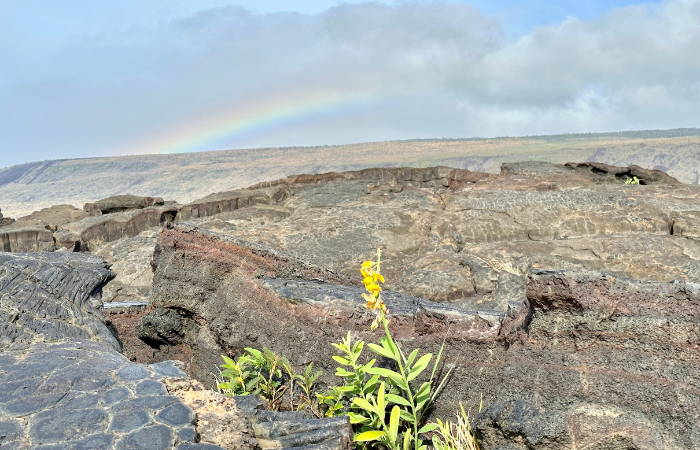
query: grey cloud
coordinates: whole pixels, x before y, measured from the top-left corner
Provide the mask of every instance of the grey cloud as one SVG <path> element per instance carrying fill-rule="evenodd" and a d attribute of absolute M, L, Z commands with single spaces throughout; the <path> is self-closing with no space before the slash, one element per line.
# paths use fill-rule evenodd
<path fill-rule="evenodd" d="M 33 62 L 44 78 L 0 84 L 0 120 L 13 125 L 0 136 L 0 149 L 37 149 L 44 158 L 144 151 L 141 145 L 148 135 L 233 109 L 251 107 L 281 96 L 327 89 L 361 96 L 368 101 L 349 115 L 296 125 L 253 136 L 245 141 L 221 139 L 217 146 L 304 145 L 422 137 L 508 135 L 617 130 L 621 129 L 697 126 L 700 115 L 700 63 L 700 0 L 673 0 L 658 6 L 643 5 L 619 9 L 593 20 L 568 19 L 559 25 L 537 28 L 516 41 L 509 41 L 498 22 L 481 14 L 475 7 L 462 3 L 404 2 L 392 7 L 379 3 L 341 5 L 317 14 L 254 14 L 240 8 L 217 8 L 147 26 L 143 24 L 64 43 L 51 58 Z"/>

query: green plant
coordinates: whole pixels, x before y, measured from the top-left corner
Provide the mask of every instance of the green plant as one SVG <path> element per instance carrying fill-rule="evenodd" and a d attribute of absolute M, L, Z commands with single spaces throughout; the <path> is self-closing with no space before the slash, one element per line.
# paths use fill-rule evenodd
<path fill-rule="evenodd" d="M 439 419 L 436 420 L 436 426 L 432 438 L 432 442 L 434 450 L 479 450 L 479 445 L 476 439 L 473 435 L 469 419 L 469 411 L 465 412 L 464 406 L 460 402 L 460 414 L 457 414 L 457 423 L 451 423 L 448 421 L 443 422 Z M 479 412 L 482 410 L 482 404 L 480 401 Z"/>
<path fill-rule="evenodd" d="M 309 364 L 302 374 L 296 374 L 287 358 L 275 354 L 272 350 L 265 348 L 261 351 L 253 348 L 246 348 L 244 353 L 237 361 L 222 355 L 224 362 L 222 366 L 221 377 L 217 379 L 217 388 L 222 392 L 230 396 L 237 395 L 249 395 L 258 394 L 267 401 L 270 410 L 280 410 L 285 392 L 289 389 L 290 395 L 290 409 L 300 409 L 307 405 L 315 414 L 311 398 L 311 393 L 316 379 L 321 375 L 322 371 L 313 372 L 313 364 Z M 301 390 L 297 404 L 295 408 L 294 386 L 296 381 Z M 286 383 L 283 371 L 286 373 Z"/>
<path fill-rule="evenodd" d="M 332 344 L 343 353 L 332 358 L 342 366 L 337 369 L 336 375 L 345 379 L 345 384 L 332 390 L 326 397 L 326 404 L 336 413 L 345 398 L 351 399 L 347 412 L 353 425 L 359 428 L 353 440 L 363 445 L 375 441 L 392 450 L 422 450 L 426 448 L 420 436 L 436 428 L 435 424 L 420 426 L 425 414 L 444 386 L 450 374 L 451 368 L 434 390 L 434 380 L 444 346 L 444 341 L 434 362 L 430 378 L 418 387 L 411 386 L 430 364 L 433 356 L 430 352 L 418 358 L 420 349 L 413 350 L 407 358 L 391 335 L 389 328 L 388 310 L 381 299 L 381 288 L 379 284 L 385 281 L 380 272 L 381 253 L 378 249 L 376 261 L 367 261 L 362 264 L 361 272 L 368 294 L 363 294 L 367 308 L 378 311 L 372 325 L 373 329 L 382 324 L 385 334 L 380 341 L 381 345 L 371 343 L 367 345 L 373 353 L 393 361 L 399 371 L 374 366 L 376 358 L 363 365 L 359 361 L 364 344 L 361 340 L 353 343 L 350 334 L 340 343 Z M 387 410 L 391 405 L 395 405 L 390 410 L 388 423 L 386 419 Z"/>
<path fill-rule="evenodd" d="M 251 359 L 254 366 L 258 368 L 258 374 L 259 378 L 258 385 L 262 397 L 267 400 L 269 409 L 273 411 L 279 410 L 283 396 L 289 386 L 283 383 L 282 365 L 289 365 L 289 361 L 285 358 L 276 354 L 271 350 L 264 347 L 262 352 L 256 349 L 246 348 L 246 351 Z"/>
<path fill-rule="evenodd" d="M 261 378 L 259 374 L 260 370 L 254 364 L 246 355 L 240 356 L 237 362 L 227 356 L 221 355 L 225 363 L 220 366 L 224 369 L 220 373 L 220 377 L 216 377 L 219 391 L 229 396 L 237 395 L 242 396 L 256 394 L 260 393 L 259 382 Z"/>
<path fill-rule="evenodd" d="M 322 371 L 313 372 L 313 362 L 308 365 L 303 373 L 297 374 L 289 363 L 285 361 L 283 367 L 289 378 L 290 404 L 290 410 L 300 410 L 307 406 L 316 417 L 321 417 L 317 402 L 313 401 L 312 396 L 313 387 L 317 378 L 322 375 Z M 298 400 L 296 408 L 294 402 L 294 393 L 295 379 L 301 391 L 298 396 Z"/>
<path fill-rule="evenodd" d="M 627 180 L 623 183 L 626 185 L 630 185 L 634 184 L 638 185 L 640 184 L 640 180 L 635 176 L 634 177 L 626 179 Z"/>

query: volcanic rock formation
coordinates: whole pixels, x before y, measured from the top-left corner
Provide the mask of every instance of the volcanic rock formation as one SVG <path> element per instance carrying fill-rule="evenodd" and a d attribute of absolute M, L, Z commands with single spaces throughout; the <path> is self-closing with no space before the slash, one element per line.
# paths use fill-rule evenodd
<path fill-rule="evenodd" d="M 171 360 L 143 366 L 131 362 L 120 353 L 120 342 L 105 324 L 100 296 L 101 288 L 113 275 L 100 258 L 84 254 L 62 253 L 0 254 L 0 447 L 21 450 L 93 449 L 196 450 L 251 450 L 259 448 L 257 437 L 248 416 L 256 422 L 273 421 L 294 430 L 294 423 L 304 423 L 307 429 L 328 429 L 328 421 L 316 421 L 310 424 L 306 417 L 280 417 L 264 415 L 255 399 L 226 399 L 220 393 L 209 392 L 207 397 L 216 407 L 192 399 L 192 395 L 175 387 L 190 383 L 183 371 Z M 347 450 L 350 423 L 343 426 L 335 421 L 332 434 L 319 442 L 318 436 L 292 432 L 281 433 L 278 442 L 294 441 L 302 445 L 315 445 L 323 441 L 326 449 Z M 216 414 L 216 408 L 239 412 L 236 416 Z"/>
<path fill-rule="evenodd" d="M 684 449 L 700 447 L 696 422 L 700 414 L 700 394 L 697 374 L 700 369 L 700 285 L 684 282 L 642 282 L 602 272 L 533 270 L 527 277 L 526 294 L 520 302 L 512 298 L 507 311 L 462 309 L 453 303 L 439 303 L 390 291 L 383 294 L 390 311 L 392 333 L 405 351 L 419 347 L 434 354 L 445 341 L 444 362 L 456 367 L 433 415 L 448 418 L 461 400 L 475 408 L 481 395 L 487 408 L 477 417 L 475 426 L 484 450 L 500 448 L 548 450 L 567 448 L 582 449 Z M 175 227 L 162 231 L 154 258 L 155 270 L 152 305 L 159 307 L 142 318 L 141 336 L 158 342 L 159 351 L 174 343 L 191 355 L 188 371 L 203 380 L 222 353 L 239 354 L 245 346 L 267 347 L 301 364 L 311 363 L 325 371 L 324 383 L 334 383 L 333 343 L 350 330 L 354 337 L 376 342 L 381 333 L 368 330 L 373 314 L 362 306 L 360 291 L 353 279 L 274 249 L 190 227 Z"/>

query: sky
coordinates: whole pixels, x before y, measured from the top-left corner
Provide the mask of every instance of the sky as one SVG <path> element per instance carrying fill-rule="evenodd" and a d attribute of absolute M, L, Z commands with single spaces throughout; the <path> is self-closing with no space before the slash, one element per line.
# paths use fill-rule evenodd
<path fill-rule="evenodd" d="M 0 167 L 48 159 L 265 147 L 336 144 L 403 139 L 507 136 L 696 127 L 700 124 L 700 0 L 635 1 L 513 0 L 436 1 L 226 0 L 102 0 L 21 0 L 0 3 Z"/>

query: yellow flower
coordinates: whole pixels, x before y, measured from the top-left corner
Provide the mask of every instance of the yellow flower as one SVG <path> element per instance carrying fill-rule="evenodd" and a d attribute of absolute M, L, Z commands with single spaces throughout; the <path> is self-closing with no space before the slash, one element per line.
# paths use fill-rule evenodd
<path fill-rule="evenodd" d="M 376 308 L 378 307 L 379 299 L 375 296 L 373 294 L 369 295 L 363 293 L 362 296 L 363 298 L 366 302 L 365 307 L 366 307 L 371 310 Z"/>
<path fill-rule="evenodd" d="M 364 306 L 371 310 L 378 310 L 382 313 L 387 314 L 388 310 L 380 297 L 381 287 L 379 283 L 385 283 L 384 277 L 379 272 L 379 263 L 380 253 L 378 249 L 377 258 L 377 262 L 371 261 L 366 261 L 362 263 L 360 270 L 363 277 L 363 283 L 369 294 L 362 294 L 363 298 L 366 302 Z M 377 319 L 373 325 L 373 328 L 376 328 Z"/>

